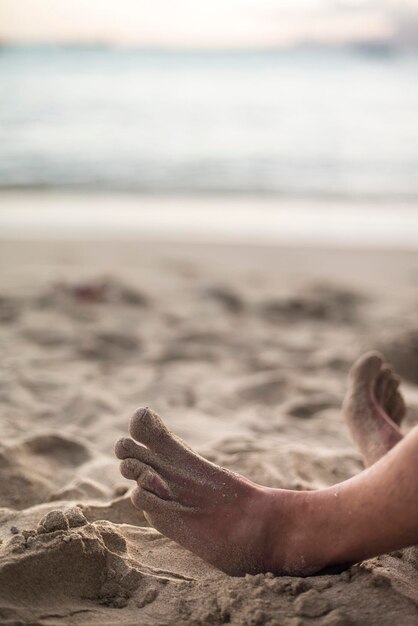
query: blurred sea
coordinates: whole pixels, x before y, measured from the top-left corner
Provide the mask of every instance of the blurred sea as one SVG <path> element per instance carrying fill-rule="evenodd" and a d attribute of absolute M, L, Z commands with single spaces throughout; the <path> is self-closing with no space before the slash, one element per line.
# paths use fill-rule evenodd
<path fill-rule="evenodd" d="M 159 193 L 262 193 L 288 198 L 416 201 L 418 197 L 418 56 L 362 50 L 302 49 L 276 52 L 200 52 L 156 51 L 101 47 L 4 47 L 0 49 L 0 189 L 70 189 Z"/>

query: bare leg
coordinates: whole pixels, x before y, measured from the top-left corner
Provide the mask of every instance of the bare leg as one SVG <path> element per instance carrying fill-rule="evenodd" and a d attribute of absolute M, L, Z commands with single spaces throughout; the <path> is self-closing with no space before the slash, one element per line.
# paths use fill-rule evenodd
<path fill-rule="evenodd" d="M 418 425 L 375 464 L 353 478 L 325 491 L 334 495 L 337 504 L 332 509 L 332 528 L 337 530 L 336 542 L 340 538 L 340 550 L 349 557 L 346 562 L 361 560 L 418 543 Z"/>
<path fill-rule="evenodd" d="M 138 483 L 132 497 L 133 504 L 143 511 L 150 523 L 161 532 L 227 573 L 234 575 L 270 571 L 280 574 L 310 574 L 327 566 L 355 561 L 418 543 L 418 427 L 371 467 L 353 478 L 334 487 L 312 492 L 299 492 L 261 487 L 239 475 L 212 464 L 195 453 L 167 429 L 160 418 L 149 409 L 139 409 L 132 419 L 130 433 L 140 444 L 128 438 L 116 443 L 116 455 L 122 460 L 121 471 L 124 476 Z"/>
<path fill-rule="evenodd" d="M 363 455 L 366 467 L 372 465 L 401 440 L 403 436 L 398 428 L 405 414 L 405 405 L 402 397 L 398 390 L 400 379 L 394 372 L 391 366 L 383 362 L 383 356 L 376 352 L 372 352 L 361 357 L 352 367 L 349 378 L 349 387 L 343 405 L 343 413 L 354 440 Z"/>

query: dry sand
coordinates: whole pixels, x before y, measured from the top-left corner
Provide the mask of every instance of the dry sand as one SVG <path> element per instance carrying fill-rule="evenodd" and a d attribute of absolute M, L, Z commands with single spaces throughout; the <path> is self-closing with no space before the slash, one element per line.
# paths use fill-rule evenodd
<path fill-rule="evenodd" d="M 217 624 L 287 626 L 418 625 L 418 552 L 413 548 L 360 563 L 338 574 L 296 578 L 262 575 L 231 579 L 153 530 L 129 502 L 128 483 L 121 478 L 113 451 L 114 441 L 126 433 L 129 416 L 138 405 L 151 405 L 174 431 L 208 458 L 265 485 L 297 489 L 317 489 L 343 480 L 362 470 L 361 458 L 354 448 L 340 414 L 347 372 L 352 361 L 365 349 L 381 348 L 405 377 L 403 388 L 409 407 L 405 431 L 418 422 L 418 253 L 309 250 L 120 242 L 46 243 L 2 242 L 0 253 L 0 336 L 2 355 L 0 374 L 0 624 L 63 625 L 148 625 Z"/>

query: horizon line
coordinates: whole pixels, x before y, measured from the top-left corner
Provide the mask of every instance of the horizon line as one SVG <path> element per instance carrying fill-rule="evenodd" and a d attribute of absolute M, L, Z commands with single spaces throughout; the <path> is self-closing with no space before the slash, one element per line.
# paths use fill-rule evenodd
<path fill-rule="evenodd" d="M 0 48 L 39 48 L 96 49 L 100 48 L 107 49 L 134 50 L 140 51 L 159 52 L 210 53 L 245 53 L 249 52 L 256 53 L 292 51 L 306 48 L 313 49 L 341 49 L 364 50 L 374 52 L 393 52 L 405 50 L 418 50 L 418 45 L 414 46 L 395 41 L 384 39 L 368 38 L 357 40 L 336 42 L 311 40 L 303 40 L 292 43 L 269 45 L 255 45 L 211 46 L 201 46 L 170 44 L 146 44 L 123 42 L 104 41 L 100 40 L 92 41 L 75 40 L 61 41 L 56 40 L 40 41 L 36 40 L 28 41 L 2 39 L 0 36 Z"/>

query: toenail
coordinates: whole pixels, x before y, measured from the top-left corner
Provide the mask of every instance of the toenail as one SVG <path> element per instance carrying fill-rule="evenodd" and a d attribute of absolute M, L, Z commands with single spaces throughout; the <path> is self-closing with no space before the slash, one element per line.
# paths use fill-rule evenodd
<path fill-rule="evenodd" d="M 134 414 L 134 417 L 140 419 L 144 418 L 145 416 L 149 411 L 149 407 L 141 407 L 136 410 Z"/>

